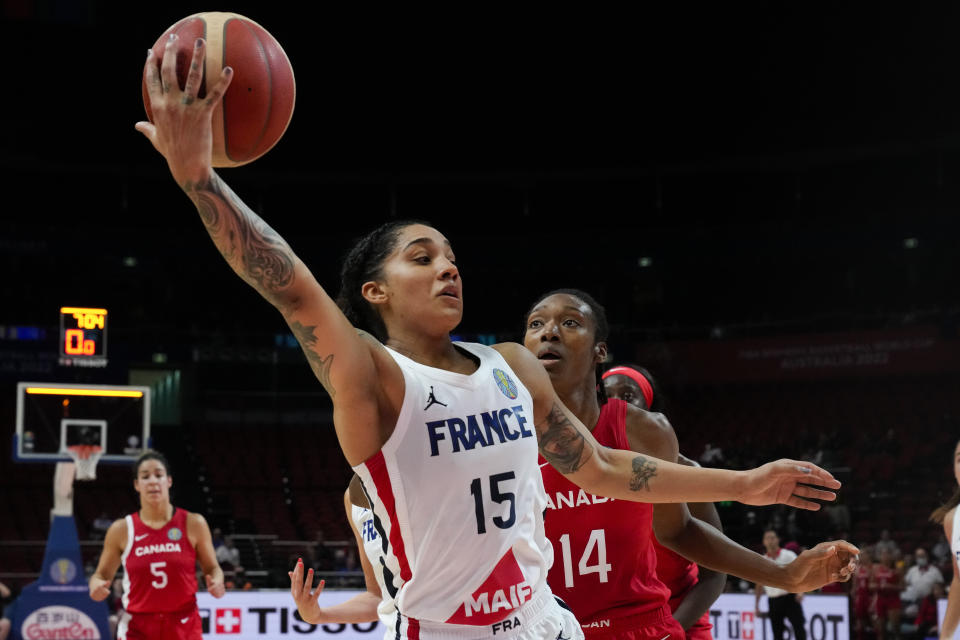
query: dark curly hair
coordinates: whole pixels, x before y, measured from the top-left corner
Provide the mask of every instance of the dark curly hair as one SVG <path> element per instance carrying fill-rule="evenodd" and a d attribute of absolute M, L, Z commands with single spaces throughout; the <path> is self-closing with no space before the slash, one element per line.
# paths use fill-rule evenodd
<path fill-rule="evenodd" d="M 600 303 L 589 294 L 581 290 L 572 288 L 564 288 L 550 291 L 538 297 L 528 310 L 524 317 L 523 331 L 520 342 L 524 341 L 522 337 L 526 332 L 529 317 L 534 309 L 547 298 L 555 295 L 564 294 L 578 299 L 590 307 L 594 321 L 594 344 L 607 341 L 609 333 L 609 326 L 605 309 Z M 598 402 L 602 405 L 607 402 L 607 397 L 601 380 L 602 366 L 599 362 L 596 368 L 597 392 Z"/>
<path fill-rule="evenodd" d="M 428 222 L 417 220 L 399 220 L 385 223 L 381 225 L 357 240 L 344 259 L 341 269 L 341 289 L 335 301 L 352 325 L 371 334 L 381 341 L 385 341 L 388 337 L 386 328 L 379 313 L 363 296 L 361 292 L 362 285 L 366 282 L 383 278 L 383 263 L 395 248 L 399 234 L 406 227 L 415 224 L 432 225 Z"/>

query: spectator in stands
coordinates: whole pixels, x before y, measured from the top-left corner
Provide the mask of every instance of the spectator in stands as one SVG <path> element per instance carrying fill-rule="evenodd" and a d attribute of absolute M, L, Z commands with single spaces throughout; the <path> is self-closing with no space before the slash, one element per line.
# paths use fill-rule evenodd
<path fill-rule="evenodd" d="M 310 544 L 309 551 L 309 564 L 317 571 L 323 572 L 335 570 L 336 564 L 334 555 L 329 546 L 326 545 L 325 532 L 321 529 L 316 532 L 315 540 Z"/>
<path fill-rule="evenodd" d="M 218 527 L 213 529 L 212 534 L 212 542 L 215 550 L 224 545 L 224 540 L 223 535 L 221 529 Z"/>
<path fill-rule="evenodd" d="M 930 553 L 933 561 L 936 566 L 941 569 L 941 574 L 943 574 L 946 568 L 951 566 L 952 556 L 949 543 L 941 530 L 938 540 L 933 546 Z"/>
<path fill-rule="evenodd" d="M 0 616 L 0 640 L 6 640 L 10 634 L 11 628 L 11 623 L 13 616 L 14 601 L 10 588 L 0 581 L 0 608 L 2 608 L 2 616 Z"/>
<path fill-rule="evenodd" d="M 241 565 L 239 549 L 236 547 L 232 537 L 228 536 L 224 540 L 224 544 L 220 547 L 216 549 L 216 556 L 219 563 L 226 571 L 228 567 L 235 568 Z"/>
<path fill-rule="evenodd" d="M 933 592 L 921 601 L 916 618 L 914 622 L 916 629 L 913 636 L 913 640 L 920 640 L 932 636 L 936 637 L 938 632 L 939 626 L 937 604 L 938 599 L 945 598 L 946 593 L 942 585 L 935 585 Z"/>
<path fill-rule="evenodd" d="M 888 529 L 883 529 L 880 535 L 880 539 L 874 546 L 874 551 L 877 556 L 884 550 L 889 551 L 892 557 L 896 556 L 899 550 L 896 542 L 891 537 Z"/>
<path fill-rule="evenodd" d="M 904 617 L 913 618 L 918 615 L 921 601 L 933 593 L 937 585 L 942 587 L 944 580 L 939 569 L 931 564 L 926 550 L 922 547 L 916 549 L 914 556 L 915 564 L 907 570 L 904 580 L 905 588 L 901 595 Z"/>
<path fill-rule="evenodd" d="M 247 591 L 251 590 L 253 586 L 246 575 L 244 567 L 240 566 L 236 566 L 231 576 L 227 577 L 225 584 L 225 589 L 232 591 L 238 590 Z"/>
<path fill-rule="evenodd" d="M 874 563 L 871 578 L 871 586 L 876 593 L 874 616 L 877 635 L 879 640 L 886 638 L 888 628 L 895 638 L 899 638 L 902 608 L 901 607 L 900 594 L 903 584 L 903 574 L 896 569 L 893 554 L 885 548 L 877 552 L 879 561 Z"/>
<path fill-rule="evenodd" d="M 91 529 L 95 539 L 104 539 L 107 531 L 114 521 L 109 517 L 105 511 L 101 511 L 100 515 L 92 522 Z"/>
<path fill-rule="evenodd" d="M 722 465 L 724 460 L 722 449 L 719 447 L 715 447 L 708 443 L 707 443 L 699 459 L 700 463 L 705 466 L 715 466 Z"/>

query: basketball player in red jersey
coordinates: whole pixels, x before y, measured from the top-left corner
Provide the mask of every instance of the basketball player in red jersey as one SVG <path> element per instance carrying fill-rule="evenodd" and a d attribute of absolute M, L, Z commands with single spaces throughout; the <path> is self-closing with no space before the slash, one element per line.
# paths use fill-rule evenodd
<path fill-rule="evenodd" d="M 879 561 L 874 563 L 871 574 L 871 586 L 876 594 L 875 599 L 874 616 L 877 635 L 878 640 L 883 640 L 887 635 L 887 628 L 889 624 L 894 638 L 900 638 L 901 602 L 900 594 L 903 588 L 903 574 L 895 567 L 893 556 L 889 550 L 885 548 L 879 552 Z"/>
<path fill-rule="evenodd" d="M 134 465 L 134 487 L 140 496 L 140 510 L 114 522 L 108 530 L 97 569 L 89 581 L 90 597 L 99 602 L 109 596 L 113 578 L 122 563 L 124 570 L 123 614 L 118 625 L 117 640 L 201 640 L 201 622 L 195 596 L 197 590 L 196 565 L 199 560 L 210 594 L 218 598 L 224 595 L 224 575 L 217 561 L 209 528 L 203 516 L 174 507 L 170 500 L 171 477 L 166 459 L 159 452 L 147 451 L 140 456 Z"/>
<path fill-rule="evenodd" d="M 712 640 L 709 608 L 723 591 L 727 575 L 702 567 L 664 546 L 654 538 L 653 542 L 657 559 L 657 576 L 670 590 L 669 606 L 674 617 L 685 630 L 687 640 Z M 646 369 L 633 365 L 621 365 L 607 371 L 601 376 L 607 398 L 618 398 L 643 410 L 662 414 L 662 397 L 655 380 Z M 722 531 L 719 515 L 713 503 L 688 503 L 691 516 Z M 690 466 L 700 466 L 696 462 L 679 453 L 677 462 Z"/>
<path fill-rule="evenodd" d="M 567 602 L 579 620 L 588 638 L 621 638 L 633 640 L 680 640 L 686 633 L 669 612 L 669 589 L 657 578 L 653 528 L 663 543 L 700 564 L 722 572 L 795 590 L 813 590 L 835 579 L 847 580 L 856 568 L 856 548 L 843 540 L 820 544 L 789 565 L 783 567 L 727 539 L 715 528 L 691 517 L 684 503 L 650 505 L 609 500 L 579 489 L 545 463 L 540 466 L 549 503 L 544 523 L 556 557 L 548 577 L 552 591 Z M 541 297 L 527 314 L 524 345 L 541 360 L 561 401 L 583 424 L 591 426 L 594 439 L 609 448 L 634 450 L 641 471 L 648 455 L 667 460 L 677 460 L 678 446 L 671 426 L 662 415 L 646 412 L 615 398 L 601 403 L 596 369 L 606 356 L 607 324 L 603 308 L 589 294 L 574 290 L 560 290 Z M 644 483 L 639 472 L 637 484 Z"/>

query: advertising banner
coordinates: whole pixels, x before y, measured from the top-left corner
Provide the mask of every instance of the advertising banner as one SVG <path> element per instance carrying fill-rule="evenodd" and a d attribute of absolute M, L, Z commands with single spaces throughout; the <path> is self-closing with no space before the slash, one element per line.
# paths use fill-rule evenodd
<path fill-rule="evenodd" d="M 300 619 L 291 596 L 287 591 L 262 591 L 258 592 L 228 592 L 223 599 L 214 599 L 206 593 L 197 594 L 205 638 L 244 639 L 318 637 L 343 639 L 381 639 L 386 630 L 380 623 L 309 625 Z M 753 594 L 722 594 L 710 611 L 714 640 L 772 640 L 772 630 L 766 615 L 767 607 L 765 596 L 761 600 L 760 615 L 755 615 Z M 807 640 L 850 640 L 850 629 L 847 596 L 805 596 L 802 603 L 806 618 Z M 321 593 L 320 607 L 333 605 L 355 596 L 359 591 L 330 591 Z M 786 640 L 795 640 L 788 621 Z"/>

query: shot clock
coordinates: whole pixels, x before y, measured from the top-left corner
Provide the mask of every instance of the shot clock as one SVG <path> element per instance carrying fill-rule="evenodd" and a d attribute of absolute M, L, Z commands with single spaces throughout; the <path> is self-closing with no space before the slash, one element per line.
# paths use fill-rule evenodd
<path fill-rule="evenodd" d="M 103 367 L 107 366 L 107 310 L 101 308 L 61 307 L 60 312 L 60 364 L 64 366 Z"/>

